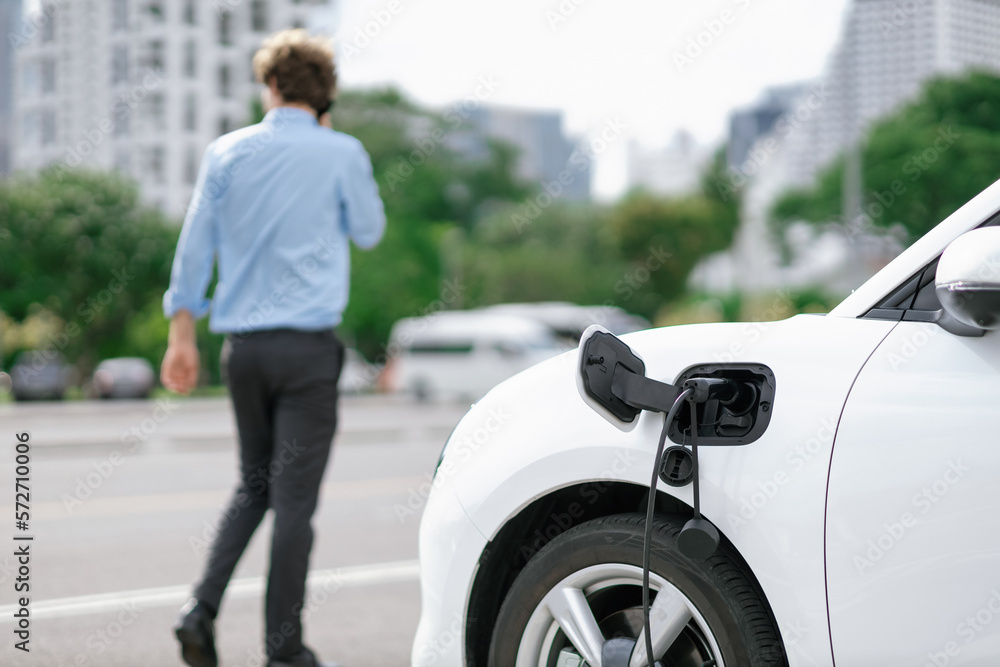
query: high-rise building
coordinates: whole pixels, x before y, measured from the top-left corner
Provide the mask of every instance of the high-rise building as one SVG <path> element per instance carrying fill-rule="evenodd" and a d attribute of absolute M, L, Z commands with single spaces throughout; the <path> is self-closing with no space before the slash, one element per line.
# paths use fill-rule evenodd
<path fill-rule="evenodd" d="M 259 95 L 260 86 L 253 81 L 251 59 L 264 37 L 279 29 L 306 26 L 311 12 L 332 0 L 41 0 L 38 32 L 18 49 L 15 62 L 13 118 L 14 136 L 13 167 L 34 170 L 51 164 L 121 170 L 137 180 L 146 201 L 179 218 L 187 207 L 204 149 L 216 137 L 249 122 L 252 100 Z"/>
<path fill-rule="evenodd" d="M 0 177 L 10 170 L 10 157 L 9 153 L 12 130 L 12 113 L 14 60 L 16 39 L 10 39 L 11 36 L 16 36 L 21 29 L 20 21 L 21 17 L 22 0 L 0 0 L 0 36 L 8 36 L 0 45 Z"/>
<path fill-rule="evenodd" d="M 807 91 L 806 84 L 792 84 L 767 88 L 759 101 L 747 107 L 733 112 L 730 116 L 730 131 L 727 149 L 727 164 L 734 169 L 739 169 L 747 158 L 754 143 L 760 138 L 772 132 L 779 119 L 791 111 L 796 101 Z"/>
<path fill-rule="evenodd" d="M 809 183 L 820 169 L 858 139 L 873 120 L 888 114 L 916 96 L 925 81 L 938 74 L 954 74 L 974 68 L 1000 70 L 1000 0 L 854 0 L 846 11 L 841 40 L 829 61 L 827 70 L 821 81 L 822 104 L 816 111 L 814 118 L 788 137 L 788 172 L 791 183 Z"/>
<path fill-rule="evenodd" d="M 580 147 L 563 134 L 561 113 L 556 111 L 539 111 L 481 106 L 469 112 L 469 123 L 483 135 L 507 142 L 518 150 L 516 169 L 517 176 L 527 182 L 541 183 L 561 180 L 559 176 L 568 170 L 570 178 L 568 184 L 563 182 L 562 195 L 568 199 L 585 199 L 590 197 L 591 155 L 581 152 L 580 159 L 570 159 Z"/>

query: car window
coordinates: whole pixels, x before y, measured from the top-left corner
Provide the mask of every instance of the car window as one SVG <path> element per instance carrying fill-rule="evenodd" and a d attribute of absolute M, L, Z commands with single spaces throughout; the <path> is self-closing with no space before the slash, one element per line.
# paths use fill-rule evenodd
<path fill-rule="evenodd" d="M 938 257 L 904 282 L 886 298 L 863 317 L 867 319 L 885 319 L 899 321 L 936 321 L 936 315 L 942 311 L 942 306 L 936 294 L 935 281 Z M 1000 225 L 1000 212 L 998 212 L 979 227 L 987 227 Z"/>

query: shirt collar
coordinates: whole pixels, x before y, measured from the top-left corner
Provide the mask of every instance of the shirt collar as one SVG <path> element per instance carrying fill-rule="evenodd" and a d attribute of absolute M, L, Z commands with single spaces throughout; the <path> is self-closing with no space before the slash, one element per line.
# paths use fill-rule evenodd
<path fill-rule="evenodd" d="M 294 122 L 297 123 L 310 123 L 314 125 L 318 124 L 316 116 L 308 111 L 292 107 L 277 107 L 268 111 L 264 118 L 264 122 L 273 123 L 279 122 L 284 123 Z"/>

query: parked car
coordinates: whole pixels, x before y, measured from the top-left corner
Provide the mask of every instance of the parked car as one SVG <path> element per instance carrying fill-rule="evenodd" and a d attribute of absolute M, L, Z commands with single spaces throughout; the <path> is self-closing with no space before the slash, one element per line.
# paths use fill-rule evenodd
<path fill-rule="evenodd" d="M 149 361 L 143 358 L 133 357 L 121 357 L 104 360 L 98 365 L 93 374 L 92 383 L 99 397 L 105 399 L 127 399 L 131 398 L 140 399 L 147 398 L 155 385 L 155 372 Z"/>
<path fill-rule="evenodd" d="M 11 390 L 14 397 L 17 401 L 35 400 L 61 400 L 70 382 L 71 370 L 62 355 L 56 352 L 35 350 L 21 353 L 10 370 Z"/>
<path fill-rule="evenodd" d="M 518 303 L 500 304 L 486 308 L 486 312 L 520 316 L 536 320 L 550 327 L 560 341 L 567 343 L 569 347 L 575 347 L 584 331 L 593 324 L 599 324 L 616 334 L 625 334 L 649 328 L 650 322 L 640 316 L 629 313 L 623 309 L 615 306 L 582 306 L 567 302 L 540 302 L 538 303 Z"/>
<path fill-rule="evenodd" d="M 389 391 L 406 392 L 421 400 L 434 399 L 476 400 L 496 384 L 529 367 L 562 351 L 556 338 L 549 328 L 533 319 L 474 310 L 442 312 L 427 316 L 400 320 L 392 329 L 389 343 L 390 361 L 385 370 L 386 376 L 384 383 Z"/>
<path fill-rule="evenodd" d="M 826 315 L 800 315 L 780 322 L 689 325 L 639 332 L 621 338 L 637 356 L 629 371 L 611 368 L 616 356 L 577 350 L 543 363 L 497 386 L 468 412 L 448 440 L 424 511 L 420 533 L 422 612 L 411 659 L 416 667 L 583 665 L 646 665 L 642 605 L 643 546 L 650 528 L 651 635 L 655 656 L 663 665 L 743 667 L 749 665 L 987 665 L 1000 660 L 1000 497 L 996 492 L 1000 469 L 1000 181 L 939 224 Z M 667 432 L 672 457 L 659 469 L 655 454 L 665 415 L 651 410 L 598 411 L 589 397 L 604 371 L 612 395 L 638 403 L 636 387 L 684 386 L 686 379 L 712 379 L 750 389 L 738 410 L 718 398 L 682 410 Z M 701 557 L 679 538 L 694 513 L 694 479 L 700 480 L 700 513 L 719 533 L 719 544 Z M 654 468 L 661 477 L 651 524 L 644 519 Z M 679 465 L 694 458 L 689 443 L 698 434 L 699 468 Z"/>

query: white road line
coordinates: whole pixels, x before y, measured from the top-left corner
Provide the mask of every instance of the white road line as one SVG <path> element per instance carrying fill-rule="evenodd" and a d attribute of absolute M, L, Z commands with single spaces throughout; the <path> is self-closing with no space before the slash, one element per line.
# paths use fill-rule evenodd
<path fill-rule="evenodd" d="M 33 619 L 49 619 L 121 611 L 128 605 L 143 609 L 162 606 L 181 606 L 191 595 L 191 585 L 180 585 L 55 599 L 31 602 L 30 611 Z M 306 584 L 312 592 L 322 588 L 328 595 L 338 589 L 391 583 L 417 581 L 419 576 L 419 566 L 417 560 L 409 560 L 311 571 Z M 227 599 L 257 596 L 263 594 L 266 584 L 263 577 L 251 577 L 231 581 L 226 593 Z M 15 605 L 0 606 L 0 625 L 12 624 L 14 620 L 13 613 L 19 608 Z"/>

